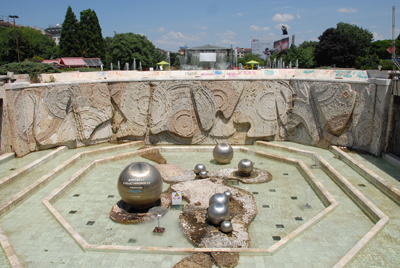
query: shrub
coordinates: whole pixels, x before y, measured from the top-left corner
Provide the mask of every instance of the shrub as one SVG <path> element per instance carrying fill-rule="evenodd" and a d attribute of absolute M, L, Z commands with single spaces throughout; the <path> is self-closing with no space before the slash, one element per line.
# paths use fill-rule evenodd
<path fill-rule="evenodd" d="M 8 71 L 9 72 L 12 72 L 16 74 L 29 74 L 31 82 L 35 83 L 40 82 L 38 78 L 38 74 L 45 73 L 58 73 L 61 71 L 60 70 L 53 66 L 49 64 L 39 63 L 27 61 L 26 62 L 18 63 L 11 63 L 0 66 L 0 75 L 6 75 Z"/>

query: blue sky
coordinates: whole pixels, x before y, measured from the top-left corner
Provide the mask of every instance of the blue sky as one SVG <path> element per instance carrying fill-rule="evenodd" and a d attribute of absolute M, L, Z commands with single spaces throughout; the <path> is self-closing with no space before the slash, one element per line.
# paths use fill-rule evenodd
<path fill-rule="evenodd" d="M 371 31 L 374 35 L 375 40 L 392 39 L 392 6 L 396 5 L 396 38 L 400 31 L 400 1 L 396 0 L 356 0 L 316 1 L 312 0 L 252 1 L 223 0 L 217 1 L 206 0 L 200 1 L 157 0 L 149 1 L 118 1 L 99 1 L 45 1 L 19 0 L 17 1 L 3 1 L 0 12 L 1 16 L 16 15 L 20 16 L 15 23 L 27 26 L 37 26 L 45 28 L 52 24 L 63 22 L 69 4 L 79 20 L 81 10 L 90 9 L 95 10 L 101 25 L 103 37 L 113 36 L 114 32 L 121 33 L 131 32 L 146 35 L 157 47 L 175 52 L 182 46 L 186 45 L 192 47 L 207 44 L 238 47 L 251 47 L 251 37 L 269 37 L 274 40 L 280 39 L 282 33 L 280 29 L 281 23 L 287 26 L 289 35 L 295 35 L 297 45 L 304 41 L 316 40 L 327 28 L 335 27 L 338 22 L 350 23 Z"/>

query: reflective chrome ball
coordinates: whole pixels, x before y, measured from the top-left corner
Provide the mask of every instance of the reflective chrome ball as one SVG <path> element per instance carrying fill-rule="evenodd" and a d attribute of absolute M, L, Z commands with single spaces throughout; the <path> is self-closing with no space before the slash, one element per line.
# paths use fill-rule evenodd
<path fill-rule="evenodd" d="M 138 209 L 147 208 L 151 206 L 160 196 L 162 192 L 163 188 L 163 180 L 160 173 L 153 165 L 143 162 L 136 162 L 127 166 L 121 173 L 118 180 L 118 190 L 121 197 L 125 202 Z"/>
<path fill-rule="evenodd" d="M 204 179 L 208 177 L 208 172 L 205 170 L 203 170 L 199 172 L 199 177 L 202 179 Z"/>
<path fill-rule="evenodd" d="M 233 149 L 230 145 L 225 143 L 220 143 L 222 144 L 219 144 L 214 147 L 213 154 L 214 159 L 219 163 L 224 164 L 229 164 L 233 157 Z"/>
<path fill-rule="evenodd" d="M 242 176 L 249 176 L 253 170 L 253 162 L 248 159 L 242 159 L 238 164 L 238 169 L 239 171 Z"/>
<path fill-rule="evenodd" d="M 229 207 L 230 203 L 229 199 L 226 195 L 221 193 L 217 193 L 217 194 L 212 195 L 209 201 L 209 206 L 216 203 L 221 203 L 228 207 Z"/>
<path fill-rule="evenodd" d="M 228 197 L 229 200 L 233 199 L 232 198 L 232 193 L 229 191 L 225 191 L 223 194 L 227 197 Z"/>
<path fill-rule="evenodd" d="M 206 171 L 206 167 L 202 164 L 197 164 L 194 169 L 194 173 L 198 175 L 200 175 L 198 174 L 202 171 Z"/>
<path fill-rule="evenodd" d="M 228 233 L 232 232 L 233 228 L 232 224 L 231 222 L 226 220 L 227 221 L 223 221 L 220 226 L 222 232 L 227 233 Z"/>
<path fill-rule="evenodd" d="M 207 216 L 210 222 L 215 225 L 219 225 L 224 221 L 229 220 L 230 215 L 228 207 L 221 203 L 214 203 L 208 208 L 207 212 Z"/>

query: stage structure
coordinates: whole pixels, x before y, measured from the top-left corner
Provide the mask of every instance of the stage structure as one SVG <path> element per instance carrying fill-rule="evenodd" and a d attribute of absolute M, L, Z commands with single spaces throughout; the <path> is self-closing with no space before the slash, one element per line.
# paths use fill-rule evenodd
<path fill-rule="evenodd" d="M 221 70 L 228 69 L 232 67 L 233 57 L 233 49 L 228 47 L 224 47 L 208 44 L 204 45 L 185 49 L 184 55 L 178 55 L 175 60 L 179 60 L 181 69 L 186 70 L 211 69 L 216 69 Z"/>

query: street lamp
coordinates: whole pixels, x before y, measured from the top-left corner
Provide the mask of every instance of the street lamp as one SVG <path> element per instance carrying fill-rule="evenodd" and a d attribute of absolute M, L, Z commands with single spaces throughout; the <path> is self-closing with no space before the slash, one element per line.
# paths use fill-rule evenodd
<path fill-rule="evenodd" d="M 14 24 L 14 28 L 16 41 L 17 51 L 18 58 L 18 62 L 20 62 L 19 50 L 18 46 L 18 42 L 16 30 L 15 18 L 20 18 L 16 15 L 9 15 L 10 18 L 13 18 Z"/>

